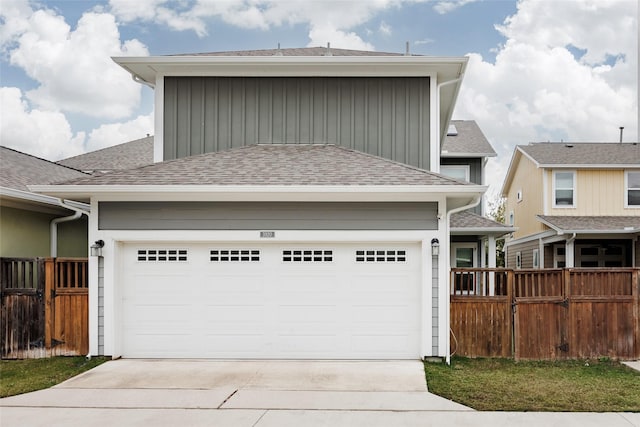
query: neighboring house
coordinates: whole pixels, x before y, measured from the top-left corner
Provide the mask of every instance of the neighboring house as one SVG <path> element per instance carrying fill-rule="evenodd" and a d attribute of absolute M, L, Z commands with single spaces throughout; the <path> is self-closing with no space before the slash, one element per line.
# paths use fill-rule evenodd
<path fill-rule="evenodd" d="M 445 137 L 468 58 L 437 58 L 315 48 L 176 56 L 115 58 L 136 80 L 155 88 L 154 164 L 54 185 L 32 186 L 32 190 L 91 203 L 90 241 L 103 243 L 102 256 L 90 258 L 90 353 L 119 357 L 160 357 L 393 359 L 449 356 L 449 218 L 454 212 L 478 205 L 486 187 L 440 175 L 440 141 Z"/>
<path fill-rule="evenodd" d="M 507 198 L 506 215 L 517 229 L 506 245 L 507 266 L 513 268 L 602 267 L 625 267 L 640 266 L 640 145 L 636 143 L 534 143 L 516 147 L 503 186 L 502 195 Z"/>
<path fill-rule="evenodd" d="M 147 136 L 147 137 L 79 155 L 61 160 L 56 163 L 70 167 L 91 174 L 107 173 L 116 170 L 121 170 L 134 168 L 147 165 L 153 163 L 153 136 Z"/>
<path fill-rule="evenodd" d="M 26 258 L 58 256 L 65 257 L 86 257 L 88 248 L 87 231 L 87 216 L 81 212 L 89 210 L 87 205 L 30 192 L 27 186 L 33 184 L 46 184 L 86 177 L 87 175 L 77 170 L 5 147 L 0 147 L 0 257 Z"/>
<path fill-rule="evenodd" d="M 484 203 L 481 201 L 477 206 L 469 210 L 452 214 L 450 228 L 451 236 L 450 255 L 451 267 L 483 267 L 496 268 L 496 240 L 503 238 L 508 234 L 515 231 L 514 227 L 499 223 L 483 216 Z M 442 144 L 440 173 L 444 175 L 480 185 L 485 185 L 485 169 L 488 159 L 497 155 L 475 121 L 469 120 L 452 120 L 447 135 Z"/>

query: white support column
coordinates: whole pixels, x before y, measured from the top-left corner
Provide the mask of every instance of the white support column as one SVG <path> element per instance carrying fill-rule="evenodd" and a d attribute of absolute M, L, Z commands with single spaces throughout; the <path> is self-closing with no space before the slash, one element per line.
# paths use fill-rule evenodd
<path fill-rule="evenodd" d="M 98 238 L 98 202 L 92 199 L 91 204 L 91 210 L 88 221 L 88 246 L 87 250 L 89 255 L 88 262 L 89 288 L 88 293 L 88 324 L 89 346 L 89 355 L 99 355 L 99 322 L 98 318 L 99 314 L 99 264 L 98 257 L 91 256 L 91 251 L 90 247 Z"/>
<path fill-rule="evenodd" d="M 572 268 L 575 266 L 574 251 L 574 243 L 575 239 L 572 238 L 567 240 L 565 246 L 565 267 L 568 268 Z"/>
<path fill-rule="evenodd" d="M 496 268 L 496 241 L 495 236 L 491 235 L 488 238 L 488 268 Z M 495 293 L 495 273 L 489 273 L 489 295 L 494 297 Z"/>

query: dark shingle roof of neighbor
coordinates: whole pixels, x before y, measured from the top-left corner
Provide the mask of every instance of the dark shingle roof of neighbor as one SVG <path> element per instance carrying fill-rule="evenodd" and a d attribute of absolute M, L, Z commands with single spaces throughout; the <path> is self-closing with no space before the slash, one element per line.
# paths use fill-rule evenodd
<path fill-rule="evenodd" d="M 257 50 L 229 51 L 216 52 L 194 53 L 170 55 L 171 56 L 280 56 L 329 56 L 328 53 L 330 51 L 331 56 L 404 56 L 404 53 L 379 52 L 343 49 L 322 47 L 295 48 L 267 49 Z M 410 55 L 414 57 L 419 55 Z"/>
<path fill-rule="evenodd" d="M 80 155 L 61 160 L 56 163 L 87 172 L 93 172 L 98 171 L 102 172 L 134 168 L 147 165 L 153 163 L 153 136 L 149 136 L 144 138 L 120 144 Z"/>
<path fill-rule="evenodd" d="M 249 146 L 162 162 L 130 170 L 116 171 L 99 176 L 67 182 L 66 185 L 355 185 L 466 185 L 466 183 L 427 171 L 378 157 L 333 145 L 315 144 L 268 144 Z"/>
<path fill-rule="evenodd" d="M 441 157 L 458 157 L 468 155 L 474 156 L 493 157 L 497 155 L 485 136 L 475 121 L 471 120 L 452 120 L 449 127 L 454 126 L 457 132 L 455 135 L 448 133 L 442 144 Z"/>
<path fill-rule="evenodd" d="M 532 158 L 538 163 L 542 165 L 638 165 L 640 168 L 640 144 L 634 143 L 531 143 L 531 144 L 518 146 L 518 148 Z"/>
<path fill-rule="evenodd" d="M 640 216 L 551 216 L 537 215 L 538 219 L 545 223 L 551 224 L 555 228 L 568 232 L 593 230 L 594 231 L 630 231 L 629 227 L 633 230 L 640 230 Z"/>
<path fill-rule="evenodd" d="M 488 228 L 505 229 L 505 232 L 512 229 L 512 227 L 508 226 L 477 214 L 469 210 L 460 212 L 451 215 L 451 219 L 450 226 L 452 229 L 457 228 L 482 229 Z"/>
<path fill-rule="evenodd" d="M 0 186 L 23 191 L 29 191 L 27 185 L 38 184 L 45 185 L 85 177 L 88 175 L 78 170 L 77 170 L 15 150 L 0 145 Z"/>

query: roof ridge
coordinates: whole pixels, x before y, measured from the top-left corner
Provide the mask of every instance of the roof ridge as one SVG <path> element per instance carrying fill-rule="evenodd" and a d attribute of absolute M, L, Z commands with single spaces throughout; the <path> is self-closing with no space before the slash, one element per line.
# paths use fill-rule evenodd
<path fill-rule="evenodd" d="M 81 173 L 85 175 L 91 176 L 91 175 L 81 170 L 72 167 L 57 163 L 57 162 L 42 158 L 25 152 L 23 152 L 0 144 L 0 148 L 9 150 L 14 152 L 18 154 L 24 155 L 38 160 L 43 161 L 56 166 L 72 170 Z M 80 177 L 76 179 L 81 179 Z"/>
<path fill-rule="evenodd" d="M 335 145 L 338 148 L 347 151 L 349 151 L 367 156 L 393 164 L 403 167 L 407 169 L 433 176 L 453 181 L 457 183 L 465 184 L 469 184 L 468 182 L 449 177 L 429 170 L 417 167 L 404 163 L 379 156 L 349 148 L 341 146 Z"/>
<path fill-rule="evenodd" d="M 99 153 L 106 150 L 112 149 L 119 146 L 132 143 L 137 142 L 154 137 L 154 135 L 150 135 L 148 136 L 116 144 L 106 147 L 101 148 L 96 150 L 90 151 L 70 157 L 65 158 L 57 161 L 55 163 L 59 164 L 59 162 L 76 159 L 76 158 L 90 154 Z"/>

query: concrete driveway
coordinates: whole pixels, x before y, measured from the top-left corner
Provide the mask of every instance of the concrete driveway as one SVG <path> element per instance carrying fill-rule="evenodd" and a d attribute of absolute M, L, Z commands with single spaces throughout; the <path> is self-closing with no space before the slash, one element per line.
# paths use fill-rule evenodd
<path fill-rule="evenodd" d="M 429 393 L 425 381 L 422 363 L 417 361 L 261 361 L 157 360 L 118 360 L 111 361 L 53 388 L 0 400 L 0 422 L 1 426 L 212 426 L 259 427 L 301 425 L 352 426 L 455 425 L 466 426 L 499 425 L 522 426 L 546 424 L 550 426 L 640 426 L 640 414 L 555 414 L 481 413 Z"/>

